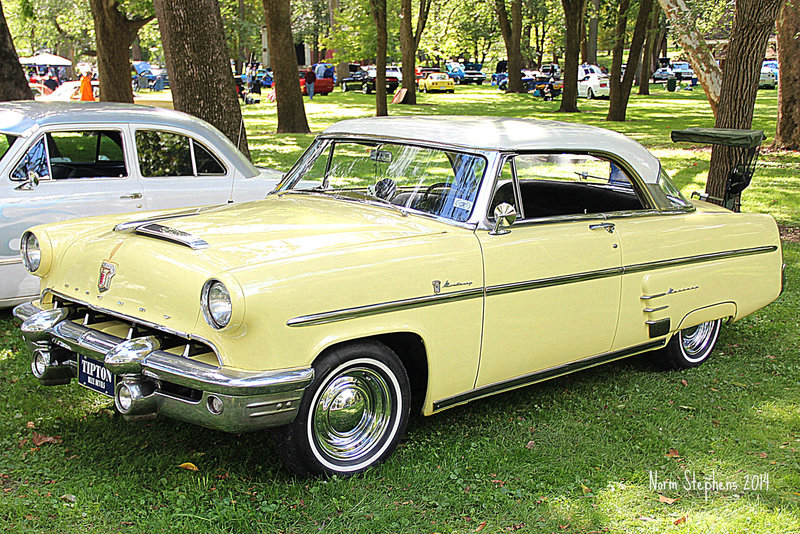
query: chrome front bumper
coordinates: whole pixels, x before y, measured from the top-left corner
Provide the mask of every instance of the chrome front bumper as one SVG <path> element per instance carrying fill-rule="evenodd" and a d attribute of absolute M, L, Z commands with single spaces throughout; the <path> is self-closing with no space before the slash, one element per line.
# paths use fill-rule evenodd
<path fill-rule="evenodd" d="M 68 319 L 69 310 L 65 308 L 42 309 L 34 302 L 17 306 L 12 310 L 30 352 L 32 373 L 45 385 L 59 385 L 68 383 L 78 376 L 78 354 L 104 362 L 105 368 L 116 376 L 115 402 L 125 418 L 133 420 L 149 419 L 159 414 L 176 419 L 228 432 L 246 432 L 289 423 L 295 419 L 303 392 L 313 378 L 313 368 L 260 372 L 237 370 L 214 366 L 160 349 L 157 336 L 125 339 L 85 327 Z M 120 402 L 121 389 L 125 400 Z"/>

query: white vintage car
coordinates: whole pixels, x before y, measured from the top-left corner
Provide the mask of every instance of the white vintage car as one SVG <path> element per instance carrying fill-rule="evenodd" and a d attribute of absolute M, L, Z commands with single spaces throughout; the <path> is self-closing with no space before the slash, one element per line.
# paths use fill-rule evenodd
<path fill-rule="evenodd" d="M 19 255 L 19 240 L 24 229 L 36 224 L 92 215 L 205 205 L 264 198 L 280 179 L 280 172 L 255 168 L 223 134 L 203 121 L 176 111 L 122 104 L 13 102 L 0 104 L 0 206 L 0 309 L 28 300 L 38 294 L 38 280 L 26 273 Z"/>
<path fill-rule="evenodd" d="M 685 200 L 647 149 L 623 135 L 593 127 L 547 121 L 475 117 L 390 117 L 343 121 L 320 134 L 271 196 L 261 201 L 181 212 L 172 210 L 143 218 L 117 215 L 39 226 L 24 233 L 22 255 L 28 270 L 42 278 L 40 299 L 13 310 L 29 348 L 33 375 L 47 386 L 76 382 L 114 398 L 115 406 L 127 419 L 149 419 L 158 414 L 233 433 L 272 427 L 280 457 L 298 473 L 350 475 L 365 470 L 392 454 L 403 434 L 411 409 L 430 415 L 473 400 L 650 350 L 668 368 L 691 368 L 704 362 L 714 349 L 723 321 L 737 320 L 773 301 L 782 290 L 782 257 L 777 226 L 769 215 L 733 213 L 715 205 Z"/>

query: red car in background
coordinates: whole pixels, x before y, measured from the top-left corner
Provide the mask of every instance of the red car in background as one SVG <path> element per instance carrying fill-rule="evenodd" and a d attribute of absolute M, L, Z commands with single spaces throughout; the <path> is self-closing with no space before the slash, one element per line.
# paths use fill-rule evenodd
<path fill-rule="evenodd" d="M 334 90 L 334 82 L 333 78 L 317 78 L 314 84 L 314 95 L 326 95 Z M 305 81 L 303 78 L 305 71 L 299 72 L 301 91 L 303 95 L 307 95 L 307 91 L 305 85 Z"/>

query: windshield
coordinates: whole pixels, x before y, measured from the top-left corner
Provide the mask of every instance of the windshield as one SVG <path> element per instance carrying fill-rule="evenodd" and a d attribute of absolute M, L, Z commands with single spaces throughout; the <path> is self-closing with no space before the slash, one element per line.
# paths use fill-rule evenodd
<path fill-rule="evenodd" d="M 390 205 L 394 208 L 432 215 L 463 223 L 469 218 L 487 162 L 482 156 L 419 146 L 379 142 L 323 139 L 316 141 L 287 176 L 278 189 L 279 193 L 284 192 L 317 193 L 351 200 Z"/>

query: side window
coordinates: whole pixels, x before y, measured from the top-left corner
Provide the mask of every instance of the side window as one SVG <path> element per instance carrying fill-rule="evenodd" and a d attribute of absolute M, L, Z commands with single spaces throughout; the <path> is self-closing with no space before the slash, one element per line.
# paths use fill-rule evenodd
<path fill-rule="evenodd" d="M 554 154 L 522 154 L 514 157 L 513 167 L 523 209 L 516 208 L 519 214 L 526 219 L 560 216 L 581 215 L 637 210 L 642 210 L 643 206 L 624 171 L 609 160 L 585 154 L 558 153 Z M 502 200 L 503 195 L 508 195 L 504 190 L 508 172 L 504 169 L 491 205 L 508 200 Z"/>
<path fill-rule="evenodd" d="M 31 173 L 35 174 L 41 179 L 50 179 L 50 174 L 44 137 L 31 146 L 12 172 L 10 177 L 14 181 L 24 181 L 28 180 Z"/>
<path fill-rule="evenodd" d="M 127 176 L 127 169 L 125 165 L 121 131 L 110 131 L 96 130 L 94 131 L 72 131 L 47 133 L 45 137 L 50 158 L 53 179 L 97 178 L 102 177 L 122 177 Z"/>
<path fill-rule="evenodd" d="M 205 147 L 191 138 L 177 133 L 151 130 L 137 130 L 135 135 L 141 176 L 150 177 L 162 177 L 224 175 L 226 171 L 222 163 Z"/>

